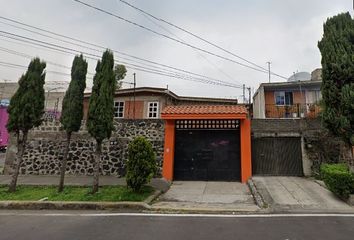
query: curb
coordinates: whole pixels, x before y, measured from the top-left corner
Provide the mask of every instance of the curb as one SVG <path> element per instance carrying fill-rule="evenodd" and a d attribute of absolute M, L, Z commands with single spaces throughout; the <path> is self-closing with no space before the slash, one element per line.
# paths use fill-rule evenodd
<path fill-rule="evenodd" d="M 263 198 L 259 192 L 258 191 L 252 179 L 249 179 L 247 182 L 248 185 L 255 201 L 258 206 L 262 209 L 268 208 L 267 207 L 267 205 L 263 199 Z"/>
<path fill-rule="evenodd" d="M 103 210 L 122 209 L 145 210 L 147 210 L 151 208 L 147 203 L 143 202 L 84 202 L 74 201 L 70 202 L 56 201 L 51 201 L 45 202 L 47 201 L 0 201 L 0 209 L 13 210 L 73 210 Z"/>
<path fill-rule="evenodd" d="M 162 194 L 162 191 L 158 190 L 155 190 L 154 193 L 144 200 L 143 202 L 149 205 L 150 208 L 150 205 L 148 204 L 150 204 Z"/>

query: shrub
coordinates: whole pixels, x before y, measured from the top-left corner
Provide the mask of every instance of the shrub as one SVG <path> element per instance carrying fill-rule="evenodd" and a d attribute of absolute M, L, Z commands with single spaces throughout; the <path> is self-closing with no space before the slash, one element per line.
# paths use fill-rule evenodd
<path fill-rule="evenodd" d="M 157 167 L 156 161 L 155 154 L 152 148 L 152 144 L 148 140 L 143 137 L 137 137 L 129 144 L 128 151 L 128 159 L 126 169 L 127 167 L 126 179 L 128 187 L 132 188 L 136 192 L 141 190 L 142 186 L 148 183 L 155 174 Z"/>
<path fill-rule="evenodd" d="M 326 185 L 332 192 L 338 196 L 343 199 L 347 199 L 349 196 L 349 194 L 354 193 L 354 174 L 350 172 L 348 167 L 344 164 L 325 164 L 321 165 L 321 174 L 322 178 Z"/>

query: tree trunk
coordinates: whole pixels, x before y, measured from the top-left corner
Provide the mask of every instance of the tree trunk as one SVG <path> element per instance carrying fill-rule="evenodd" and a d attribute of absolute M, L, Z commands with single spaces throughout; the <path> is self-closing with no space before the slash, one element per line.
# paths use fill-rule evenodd
<path fill-rule="evenodd" d="M 27 139 L 27 135 L 28 133 L 26 130 L 24 133 L 23 131 L 22 140 L 20 137 L 20 132 L 17 133 L 17 149 L 18 147 L 17 153 L 16 160 L 14 163 L 13 168 L 13 172 L 11 180 L 8 191 L 10 192 L 14 192 L 16 191 L 17 181 L 21 164 L 22 163 L 22 159 L 25 149 Z"/>
<path fill-rule="evenodd" d="M 67 132 L 67 138 L 66 145 L 63 157 L 60 173 L 60 180 L 58 188 L 58 192 L 62 192 L 64 187 L 64 181 L 66 169 L 67 163 L 67 159 L 69 151 L 70 146 L 71 134 L 72 134 L 71 132 Z"/>
<path fill-rule="evenodd" d="M 101 141 L 97 141 L 95 155 L 94 172 L 93 186 L 92 191 L 93 194 L 97 192 L 99 187 L 99 177 L 100 171 L 99 173 L 100 166 L 101 150 L 101 146 L 102 142 Z"/>

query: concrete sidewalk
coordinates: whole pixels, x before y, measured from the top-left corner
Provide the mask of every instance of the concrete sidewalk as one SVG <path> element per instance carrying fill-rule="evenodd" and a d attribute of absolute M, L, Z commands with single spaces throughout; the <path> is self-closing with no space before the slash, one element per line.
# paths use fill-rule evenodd
<path fill-rule="evenodd" d="M 311 179 L 298 177 L 253 177 L 252 179 L 258 191 L 273 212 L 301 212 L 340 213 L 354 213 L 354 208 L 337 198 L 334 194 Z"/>
<path fill-rule="evenodd" d="M 58 185 L 59 181 L 59 176 L 55 175 L 20 175 L 18 178 L 18 185 Z M 65 178 L 65 185 L 78 186 L 91 186 L 93 181 L 93 176 L 80 176 L 66 175 Z M 113 176 L 100 176 L 99 181 L 101 186 L 113 186 L 115 185 L 126 186 L 126 182 L 125 178 L 120 178 Z M 154 178 L 149 185 L 160 191 L 165 192 L 169 189 L 169 183 L 162 179 L 158 178 Z M 0 175 L 0 185 L 6 185 L 10 183 L 11 179 L 11 175 Z"/>
<path fill-rule="evenodd" d="M 166 193 L 159 197 L 158 201 L 152 205 L 152 208 L 160 210 L 171 211 L 202 211 L 235 212 L 253 212 L 261 210 L 254 202 L 253 197 L 247 185 L 236 182 L 215 182 L 195 181 L 191 182 L 185 181 L 175 181 Z"/>

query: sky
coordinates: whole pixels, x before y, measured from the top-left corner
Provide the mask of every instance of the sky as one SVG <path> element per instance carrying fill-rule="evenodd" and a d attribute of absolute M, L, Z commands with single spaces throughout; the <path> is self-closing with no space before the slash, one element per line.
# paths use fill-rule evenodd
<path fill-rule="evenodd" d="M 232 84 L 234 87 L 191 81 L 190 75 L 182 79 L 145 72 L 129 67 L 123 87 L 130 88 L 134 73 L 136 73 L 137 87 L 167 87 L 178 95 L 227 98 L 241 98 L 243 84 L 255 91 L 261 82 L 268 82 L 268 74 L 236 64 L 235 61 L 246 65 L 250 64 L 168 25 L 142 14 L 117 0 L 82 0 L 82 1 L 106 10 L 148 28 L 199 48 L 231 60 L 225 60 L 157 35 L 121 20 L 87 7 L 72 0 L 33 0 L 29 1 L 19 0 L 1 0 L 0 17 L 4 17 L 57 33 L 138 57 Z M 286 78 L 298 71 L 310 72 L 321 66 L 321 57 L 317 44 L 323 33 L 323 24 L 327 18 L 342 12 L 352 11 L 352 0 L 250 0 L 246 1 L 240 0 L 125 0 L 153 15 L 183 28 L 241 57 L 266 69 L 268 68 L 267 61 L 271 62 L 271 71 Z M 20 66 L 27 66 L 31 57 L 37 56 L 47 62 L 47 88 L 57 92 L 65 89 L 65 82 L 70 81 L 70 68 L 75 55 L 51 50 L 5 37 L 10 33 L 76 50 L 92 58 L 92 54 L 101 56 L 103 50 L 94 47 L 90 49 L 66 43 L 15 27 L 29 28 L 0 18 L 0 48 L 0 82 L 9 81 L 17 81 L 26 69 Z M 127 57 L 115 52 L 115 60 L 144 67 L 161 72 L 171 71 L 156 65 Z M 87 58 L 90 73 L 94 73 L 97 60 Z M 272 75 L 271 82 L 287 81 L 286 79 Z M 87 86 L 92 87 L 92 75 L 88 75 Z M 8 63 L 20 65 L 16 67 L 9 67 Z M 8 53 L 8 50 L 16 51 L 17 55 Z"/>

